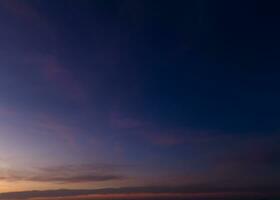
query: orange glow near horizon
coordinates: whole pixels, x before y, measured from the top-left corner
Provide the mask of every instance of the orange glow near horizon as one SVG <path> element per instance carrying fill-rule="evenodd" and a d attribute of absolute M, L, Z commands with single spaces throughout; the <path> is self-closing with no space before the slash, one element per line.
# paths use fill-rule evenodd
<path fill-rule="evenodd" d="M 108 1 L 94 1 L 0 0 L 0 88 L 0 200 L 127 200 L 137 199 L 154 200 L 187 199 L 191 200 L 228 199 L 236 198 L 246 199 L 280 197 L 280 124 L 280 91 L 280 59 L 278 55 L 280 28 L 275 11 L 278 6 L 262 5 L 257 2 L 196 0 L 184 1 L 134 1 L 130 0 Z M 263 6 L 265 11 L 258 11 Z"/>
<path fill-rule="evenodd" d="M 159 198 L 163 199 L 174 198 L 186 198 L 213 197 L 211 198 L 220 197 L 229 197 L 240 196 L 244 197 L 257 196 L 262 196 L 261 194 L 255 193 L 244 193 L 224 192 L 214 192 L 210 193 L 139 193 L 119 194 L 100 194 L 80 195 L 75 196 L 55 197 L 44 197 L 30 198 L 30 200 L 79 200 L 85 200 L 106 199 L 140 199 Z"/>

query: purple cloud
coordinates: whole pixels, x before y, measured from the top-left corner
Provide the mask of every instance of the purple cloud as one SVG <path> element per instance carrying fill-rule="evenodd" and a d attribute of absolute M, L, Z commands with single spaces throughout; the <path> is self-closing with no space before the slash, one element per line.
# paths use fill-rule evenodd
<path fill-rule="evenodd" d="M 86 102 L 87 96 L 88 98 L 87 93 L 82 84 L 71 70 L 67 67 L 62 64 L 56 56 L 50 55 L 45 55 L 41 56 L 32 56 L 26 59 L 28 63 L 32 65 L 38 73 L 38 75 L 42 77 L 51 87 L 55 89 L 59 89 L 59 92 L 66 95 L 77 102 L 82 103 Z"/>
<path fill-rule="evenodd" d="M 121 167 L 122 168 L 124 167 L 120 165 L 105 165 L 107 164 L 100 165 L 89 164 L 87 165 L 69 165 L 49 167 L 39 168 L 30 168 L 29 170 L 9 169 L 0 169 L 0 180 L 5 181 L 14 182 L 21 181 L 44 182 L 67 183 L 75 183 L 96 182 L 107 181 L 120 180 L 125 179 L 125 176 L 117 174 L 117 170 Z"/>
<path fill-rule="evenodd" d="M 110 114 L 110 123 L 112 127 L 122 129 L 128 129 L 141 128 L 144 124 L 140 120 L 130 117 L 124 115 L 123 113 L 119 112 L 113 112 L 111 113 Z"/>
<path fill-rule="evenodd" d="M 28 130 L 33 133 L 48 134 L 57 137 L 68 145 L 74 148 L 77 148 L 77 141 L 76 136 L 81 133 L 85 131 L 78 125 L 70 122 L 66 120 L 63 120 L 49 113 L 39 113 L 35 112 L 31 113 L 27 113 L 21 110 L 11 107 L 0 107 L 0 116 L 6 119 L 6 126 L 10 126 L 12 125 L 22 129 Z"/>

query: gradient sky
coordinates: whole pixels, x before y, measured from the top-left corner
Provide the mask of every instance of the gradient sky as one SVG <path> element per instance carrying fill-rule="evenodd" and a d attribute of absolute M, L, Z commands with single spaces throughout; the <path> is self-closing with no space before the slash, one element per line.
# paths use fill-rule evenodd
<path fill-rule="evenodd" d="M 280 117 L 279 20 L 278 5 L 256 1 L 211 1 L 206 0 L 184 1 L 149 1 L 127 0 L 105 1 L 69 0 L 53 1 L 31 0 L 0 0 L 0 175 L 0 192 L 8 192 L 32 190 L 73 189 L 90 189 L 120 187 L 190 187 L 199 192 L 208 187 L 213 188 L 219 187 L 234 188 L 239 191 L 257 192 L 280 189 L 280 146 L 279 123 Z"/>

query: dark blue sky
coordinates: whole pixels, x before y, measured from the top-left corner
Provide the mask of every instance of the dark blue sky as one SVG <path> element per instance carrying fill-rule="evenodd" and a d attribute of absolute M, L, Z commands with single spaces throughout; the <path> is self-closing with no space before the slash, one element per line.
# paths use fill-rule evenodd
<path fill-rule="evenodd" d="M 90 94 L 91 98 L 97 99 L 100 112 L 114 104 L 118 104 L 129 113 L 145 119 L 149 118 L 166 125 L 209 129 L 220 129 L 228 131 L 274 131 L 278 129 L 279 111 L 278 70 L 279 61 L 278 56 L 279 46 L 277 21 L 279 17 L 271 5 L 265 6 L 261 3 L 251 1 L 245 2 L 201 1 L 179 2 L 161 2 L 137 1 L 133 2 L 115 1 L 108 4 L 102 1 L 92 2 L 87 1 L 79 3 L 72 2 L 62 3 L 35 2 L 52 24 L 61 37 L 51 45 L 47 40 L 49 49 L 38 41 L 36 50 L 44 52 L 57 54 L 85 83 L 89 90 L 99 95 Z"/>
<path fill-rule="evenodd" d="M 0 115 L 1 141 L 0 157 L 3 161 L 3 170 L 9 171 L 0 181 L 4 191 L 12 191 L 8 187 L 16 179 L 18 185 L 16 190 L 51 189 L 61 188 L 61 182 L 67 182 L 66 189 L 132 186 L 225 185 L 231 187 L 278 187 L 279 169 L 279 136 L 280 102 L 279 55 L 280 35 L 278 3 L 271 1 L 209 1 L 205 0 L 187 1 L 131 1 L 127 0 L 105 1 L 73 1 L 9 0 L 0 2 L 0 91 Z M 57 169 L 67 171 L 59 176 L 49 172 Z M 30 176 L 31 172 L 38 173 L 36 177 Z"/>

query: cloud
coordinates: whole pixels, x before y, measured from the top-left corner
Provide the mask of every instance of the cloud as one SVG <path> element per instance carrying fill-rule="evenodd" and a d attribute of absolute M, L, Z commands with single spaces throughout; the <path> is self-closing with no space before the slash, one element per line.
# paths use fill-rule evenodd
<path fill-rule="evenodd" d="M 111 112 L 110 115 L 110 123 L 113 128 L 126 129 L 132 129 L 139 128 L 143 127 L 144 124 L 140 120 L 127 116 L 120 112 Z"/>
<path fill-rule="evenodd" d="M 66 166 L 61 166 L 38 168 L 30 168 L 29 170 L 9 169 L 0 169 L 0 180 L 5 181 L 13 182 L 20 181 L 45 182 L 64 183 L 76 183 L 95 182 L 110 181 L 117 180 L 121 180 L 126 178 L 125 176 L 118 174 L 113 165 L 64 165 Z"/>
<path fill-rule="evenodd" d="M 36 191 L 15 192 L 5 193 L 0 194 L 0 199 L 6 200 L 7 199 L 38 199 L 53 199 L 51 200 L 60 199 L 101 199 L 164 199 L 168 199 L 172 198 L 179 199 L 183 198 L 184 199 L 188 198 L 192 199 L 199 198 L 213 198 L 238 197 L 245 197 L 250 198 L 255 197 L 275 197 L 279 196 L 279 191 L 275 188 L 234 188 L 218 187 L 208 186 L 207 189 L 203 186 L 183 186 L 177 187 L 149 186 L 147 187 L 137 187 L 115 188 L 94 189 L 90 190 L 58 190 Z"/>
<path fill-rule="evenodd" d="M 3 0 L 0 2 L 0 6 L 5 9 L 12 14 L 16 16 L 21 19 L 23 19 L 28 22 L 32 22 L 37 21 L 40 19 L 40 16 L 38 12 L 33 8 L 25 1 L 13 0 L 14 1 L 7 0 Z"/>
<path fill-rule="evenodd" d="M 180 145 L 180 147 L 186 151 L 186 159 L 190 159 L 192 160 L 189 165 L 185 164 L 185 174 L 191 173 L 190 174 L 195 177 L 202 177 L 201 182 L 212 183 L 219 183 L 234 186 L 239 185 L 245 186 L 262 185 L 276 185 L 280 177 L 278 172 L 280 165 L 280 158 L 279 160 L 280 149 L 279 145 L 280 139 L 279 133 L 270 134 L 252 133 L 243 134 L 235 133 L 228 133 L 221 131 L 209 131 L 186 129 L 162 130 L 154 128 L 147 128 L 140 133 L 145 142 L 162 147 L 169 147 L 171 148 Z M 188 171 L 188 167 L 190 167 L 191 171 Z M 187 149 L 191 151 L 189 153 Z"/>
<path fill-rule="evenodd" d="M 71 73 L 72 72 L 59 63 L 57 59 L 53 58 L 46 60 L 46 63 L 43 63 L 41 67 L 42 73 L 45 79 L 53 83 L 65 91 L 74 99 L 78 101 L 84 101 L 86 98 L 86 93 L 84 89 L 78 80 L 73 77 L 75 76 Z"/>
<path fill-rule="evenodd" d="M 86 175 L 67 176 L 41 176 L 23 177 L 18 177 L 18 180 L 32 181 L 39 182 L 48 182 L 67 183 L 72 183 L 91 182 L 107 181 L 116 180 L 120 180 L 124 178 L 122 176 L 112 175 L 103 175 L 97 174 L 93 175 L 89 174 L 84 174 Z"/>
<path fill-rule="evenodd" d="M 153 144 L 163 146 L 187 145 L 199 145 L 203 144 L 203 145 L 220 141 L 225 141 L 232 138 L 222 133 L 211 131 L 204 131 L 189 129 L 169 129 L 164 130 L 157 128 L 145 128 L 145 129 L 141 131 L 141 133 L 147 141 Z"/>
<path fill-rule="evenodd" d="M 40 43 L 39 47 L 43 45 L 48 48 L 53 50 L 58 53 L 63 45 L 63 38 L 59 31 L 57 31 L 55 27 L 44 13 L 37 9 L 35 4 L 29 1 L 13 0 L 4 0 L 0 2 L 0 10 L 6 12 L 11 16 L 18 20 L 21 24 L 16 27 L 23 33 L 28 36 L 23 42 L 25 51 L 16 53 L 14 51 L 12 57 L 17 57 L 16 61 L 21 65 L 24 64 L 24 69 L 26 64 L 30 65 L 34 68 L 41 80 L 43 80 L 53 89 L 77 102 L 82 103 L 87 99 L 87 93 L 81 83 L 69 67 L 62 63 L 61 59 L 54 53 L 37 53 L 41 52 L 41 48 L 37 49 L 35 43 Z M 19 28 L 24 27 L 23 30 Z M 8 62 L 15 62 L 13 60 Z"/>
<path fill-rule="evenodd" d="M 17 113 L 16 109 L 15 109 L 11 107 L 5 107 L 1 106 L 0 109 L 0 116 L 11 117 L 17 115 Z"/>
<path fill-rule="evenodd" d="M 252 172 L 257 168 L 262 169 L 269 167 L 275 167 L 280 166 L 280 161 L 279 157 L 280 149 L 279 145 L 280 140 L 280 136 L 278 134 L 274 135 L 268 135 L 263 134 L 252 137 L 244 137 L 232 143 L 235 145 L 230 148 L 231 151 L 227 151 L 219 155 L 221 156 L 216 158 L 222 161 L 224 165 L 228 165 L 234 167 L 237 171 L 242 168 Z"/>
<path fill-rule="evenodd" d="M 142 120 L 136 117 L 131 117 L 130 115 L 123 112 L 118 109 L 109 113 L 109 123 L 112 128 L 115 128 L 125 130 L 124 134 L 128 132 L 133 133 L 149 143 L 160 146 L 165 146 L 188 145 L 194 145 L 211 143 L 215 143 L 221 141 L 227 141 L 232 139 L 232 135 L 224 133 L 220 131 L 206 130 L 198 130 L 187 128 L 167 128 L 163 129 L 158 125 L 154 123 Z"/>
<path fill-rule="evenodd" d="M 83 132 L 83 131 L 79 126 L 71 124 L 65 121 L 58 119 L 58 118 L 48 114 L 42 114 L 44 115 L 40 115 L 34 120 L 33 121 L 33 128 L 36 130 L 41 132 L 58 136 L 70 146 L 74 148 L 76 148 L 77 147 L 76 134 Z"/>
<path fill-rule="evenodd" d="M 45 38 L 48 40 L 47 41 L 55 44 L 55 46 L 58 41 L 57 33 L 55 30 L 51 25 L 48 20 L 42 13 L 38 11 L 34 5 L 30 1 L 12 0 L 13 1 L 8 0 L 4 0 L 0 1 L 0 6 L 1 12 L 5 12 L 9 14 L 9 17 L 12 17 L 18 20 L 15 21 L 18 22 L 25 27 L 27 27 L 27 29 L 23 29 L 22 31 L 31 31 L 31 32 L 35 31 L 34 34 L 42 36 L 40 38 L 40 39 Z"/>
<path fill-rule="evenodd" d="M 102 164 L 98 163 L 100 164 L 90 164 L 70 165 L 61 165 L 57 166 L 41 167 L 40 167 L 36 169 L 44 173 L 55 174 L 64 174 L 83 173 L 89 173 L 87 174 L 96 173 L 94 174 L 101 173 L 99 174 L 106 173 L 111 173 L 119 171 L 122 169 L 127 169 L 125 168 L 130 167 L 130 165 L 120 164 Z"/>
<path fill-rule="evenodd" d="M 27 57 L 25 62 L 33 66 L 33 67 L 40 77 L 54 89 L 58 89 L 61 94 L 65 94 L 66 96 L 79 103 L 84 103 L 88 96 L 86 91 L 80 80 L 77 78 L 70 68 L 64 65 L 57 56 L 53 55 L 32 55 Z"/>
<path fill-rule="evenodd" d="M 82 133 L 83 129 L 76 123 L 71 122 L 57 117 L 49 113 L 32 113 L 12 107 L 6 107 L 0 106 L 0 118 L 4 118 L 6 120 L 2 122 L 7 124 L 7 126 L 11 126 L 27 130 L 30 132 L 40 134 L 46 134 L 58 137 L 59 139 L 63 141 L 68 145 L 75 148 L 77 147 L 77 142 L 76 135 Z"/>
<path fill-rule="evenodd" d="M 152 143 L 155 144 L 165 146 L 171 146 L 175 145 L 184 144 L 185 142 L 185 138 L 183 136 L 170 134 L 164 133 L 151 133 L 147 135 L 147 136 Z"/>

